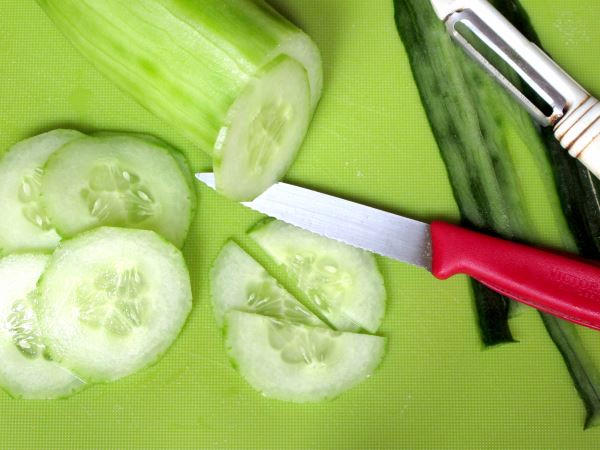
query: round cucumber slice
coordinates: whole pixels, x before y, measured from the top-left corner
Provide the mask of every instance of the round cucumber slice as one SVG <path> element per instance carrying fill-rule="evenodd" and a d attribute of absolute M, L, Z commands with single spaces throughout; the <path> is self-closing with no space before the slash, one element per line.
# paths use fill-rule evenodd
<path fill-rule="evenodd" d="M 45 168 L 42 189 L 43 200 L 49 215 L 58 232 L 65 237 L 72 237 L 83 231 L 105 225 L 152 230 L 160 234 L 179 247 L 183 245 L 192 219 L 195 203 L 195 193 L 181 168 L 182 161 L 174 159 L 171 153 L 163 146 L 132 135 L 108 136 L 83 138 L 65 146 L 51 156 Z"/>
<path fill-rule="evenodd" d="M 331 322 L 337 329 L 345 331 L 356 331 L 361 327 L 372 333 L 376 332 L 384 318 L 386 294 L 383 279 L 373 255 L 367 252 L 298 228 L 280 221 L 271 221 L 252 230 L 250 235 L 278 264 L 282 264 L 311 302 L 312 306 Z"/>
<path fill-rule="evenodd" d="M 56 363 L 47 359 L 45 355 L 45 348 L 33 307 L 36 284 L 48 261 L 49 255 L 20 254 L 6 257 L 0 260 L 0 387 L 4 388 L 12 397 L 31 399 L 49 399 L 65 397 L 81 389 L 85 384 L 68 370 Z"/>
<path fill-rule="evenodd" d="M 325 327 L 325 324 L 290 294 L 272 277 L 268 274 L 264 268 L 233 241 L 229 241 L 223 248 L 214 263 L 210 276 L 213 307 L 215 318 L 219 326 L 222 326 L 225 313 L 232 309 L 258 313 L 276 318 L 309 325 Z"/>
<path fill-rule="evenodd" d="M 85 136 L 81 133 L 73 130 L 55 130 L 22 141 L 10 148 L 0 161 L 0 197 L 1 201 L 0 224 L 0 255 L 20 251 L 44 251 L 54 249 L 60 240 L 60 236 L 56 232 L 40 201 L 41 185 L 44 165 L 51 154 L 69 142 Z"/>
<path fill-rule="evenodd" d="M 167 350 L 179 333 L 190 311 L 192 298 L 189 275 L 181 252 L 152 231 L 103 227 L 62 243 L 53 255 L 39 284 L 40 301 L 37 307 L 41 330 L 47 341 L 49 354 L 56 360 L 88 381 L 105 382 L 124 377 L 153 363 Z"/>
<path fill-rule="evenodd" d="M 235 311 L 230 311 L 226 317 L 226 343 L 230 357 L 237 366 L 242 375 L 250 385 L 267 397 L 296 402 L 313 402 L 334 398 L 369 377 L 374 371 L 384 356 L 386 339 L 382 337 L 333 331 L 324 328 L 288 323 L 264 316 Z"/>
<path fill-rule="evenodd" d="M 214 148 L 214 168 L 217 190 L 231 199 L 241 201 L 251 200 L 281 178 L 292 163 L 301 145 L 308 128 L 312 111 L 309 85 L 306 70 L 295 60 L 286 56 L 280 56 L 267 66 L 263 74 L 255 79 L 236 100 L 228 113 L 225 123 L 221 129 Z"/>
<path fill-rule="evenodd" d="M 164 141 L 152 135 L 143 133 L 131 132 L 98 131 L 91 134 L 91 136 L 98 137 L 116 137 L 131 136 L 142 140 L 146 140 L 149 144 L 159 146 L 165 149 L 174 158 L 187 182 L 191 193 L 191 205 L 192 211 L 191 215 L 193 220 L 197 207 L 197 194 L 196 196 L 197 181 L 194 176 L 194 174 L 190 167 L 190 164 L 186 156 L 180 151 L 171 146 Z"/>

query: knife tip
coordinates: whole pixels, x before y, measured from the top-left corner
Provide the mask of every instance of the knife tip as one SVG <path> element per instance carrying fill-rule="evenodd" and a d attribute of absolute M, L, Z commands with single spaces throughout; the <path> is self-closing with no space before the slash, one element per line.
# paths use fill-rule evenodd
<path fill-rule="evenodd" d="M 214 189 L 215 187 L 215 178 L 213 173 L 209 172 L 205 172 L 203 173 L 196 173 L 195 176 L 198 180 L 205 184 L 209 187 Z"/>

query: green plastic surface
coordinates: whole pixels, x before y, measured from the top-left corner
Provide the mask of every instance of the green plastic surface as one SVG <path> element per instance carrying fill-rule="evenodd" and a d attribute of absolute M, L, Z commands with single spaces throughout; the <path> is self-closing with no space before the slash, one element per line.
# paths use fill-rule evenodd
<path fill-rule="evenodd" d="M 48 402 L 17 401 L 0 392 L 0 449 L 160 448 L 351 449 L 487 448 L 542 449 L 599 448 L 600 428 L 582 431 L 585 412 L 560 357 L 535 313 L 527 310 L 511 322 L 519 343 L 482 351 L 465 278 L 439 282 L 424 271 L 380 258 L 389 294 L 388 313 L 380 333 L 389 337 L 388 355 L 374 377 L 334 401 L 313 405 L 296 405 L 265 399 L 251 389 L 230 365 L 210 309 L 208 278 L 211 262 L 231 235 L 263 263 L 266 259 L 243 234 L 260 216 L 199 186 L 199 212 L 184 250 L 193 277 L 194 309 L 183 332 L 169 353 L 154 367 L 113 384 L 93 386 L 71 399 Z M 304 147 L 287 180 L 424 220 L 457 219 L 457 212 L 444 169 L 413 84 L 407 59 L 394 27 L 392 0 L 275 0 L 274 5 L 312 35 L 322 50 L 325 70 L 325 93 Z M 32 0 L 1 0 L 0 13 L 0 152 L 18 140 L 57 127 L 71 127 L 85 131 L 110 129 L 153 133 L 188 153 L 195 170 L 210 169 L 210 159 L 104 79 L 65 40 Z M 548 51 L 585 86 L 599 95 L 600 3 L 595 0 L 523 0 Z M 551 243 L 558 237 L 545 223 L 544 205 L 534 205 L 541 233 Z M 585 343 L 600 361 L 600 333 L 584 331 Z M 530 161 L 524 158 L 521 176 L 530 177 L 533 191 L 537 187 Z"/>

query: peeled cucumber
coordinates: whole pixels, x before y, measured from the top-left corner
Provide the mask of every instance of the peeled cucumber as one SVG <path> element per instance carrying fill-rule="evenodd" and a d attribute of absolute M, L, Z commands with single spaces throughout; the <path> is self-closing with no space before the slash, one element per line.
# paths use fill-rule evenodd
<path fill-rule="evenodd" d="M 322 84 L 322 65 L 318 49 L 308 36 L 276 12 L 262 0 L 128 0 L 37 0 L 39 4 L 75 47 L 112 81 L 148 109 L 195 142 L 203 150 L 214 157 L 217 189 L 234 200 L 250 200 L 283 175 L 296 155 L 321 94 Z"/>

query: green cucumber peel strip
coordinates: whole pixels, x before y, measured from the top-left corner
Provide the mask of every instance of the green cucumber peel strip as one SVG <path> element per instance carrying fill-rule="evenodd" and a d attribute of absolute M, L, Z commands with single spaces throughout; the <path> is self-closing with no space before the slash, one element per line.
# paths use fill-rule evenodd
<path fill-rule="evenodd" d="M 586 409 L 585 429 L 596 426 L 600 423 L 600 375 L 577 333 L 577 327 L 571 323 L 562 320 L 547 314 L 541 313 L 542 320 L 547 331 L 560 352 L 579 395 Z"/>
<path fill-rule="evenodd" d="M 539 243 L 533 223 L 527 217 L 526 200 L 517 175 L 518 169 L 507 150 L 510 139 L 515 135 L 525 144 L 535 162 L 551 201 L 550 219 L 554 220 L 563 237 L 563 248 L 570 251 L 578 247 L 584 256 L 599 257 L 600 238 L 596 232 L 599 228 L 600 207 L 596 192 L 600 185 L 563 150 L 547 130 L 542 133 L 524 111 L 486 74 L 454 44 L 429 3 L 418 0 L 395 0 L 397 28 L 407 50 L 414 76 L 435 137 L 446 165 L 455 196 L 465 224 L 497 233 L 507 238 Z M 572 324 L 542 315 L 544 323 L 563 357 L 588 413 L 585 427 L 596 424 L 600 408 L 600 379 L 597 369 L 581 344 Z M 486 346 L 513 341 L 508 324 L 511 301 L 479 285 L 474 285 L 476 307 L 478 312 L 482 339 Z M 503 14 L 534 41 L 539 42 L 525 12 L 517 1 L 509 0 L 505 2 L 492 2 Z M 521 87 L 521 81 L 512 76 L 511 82 Z"/>

